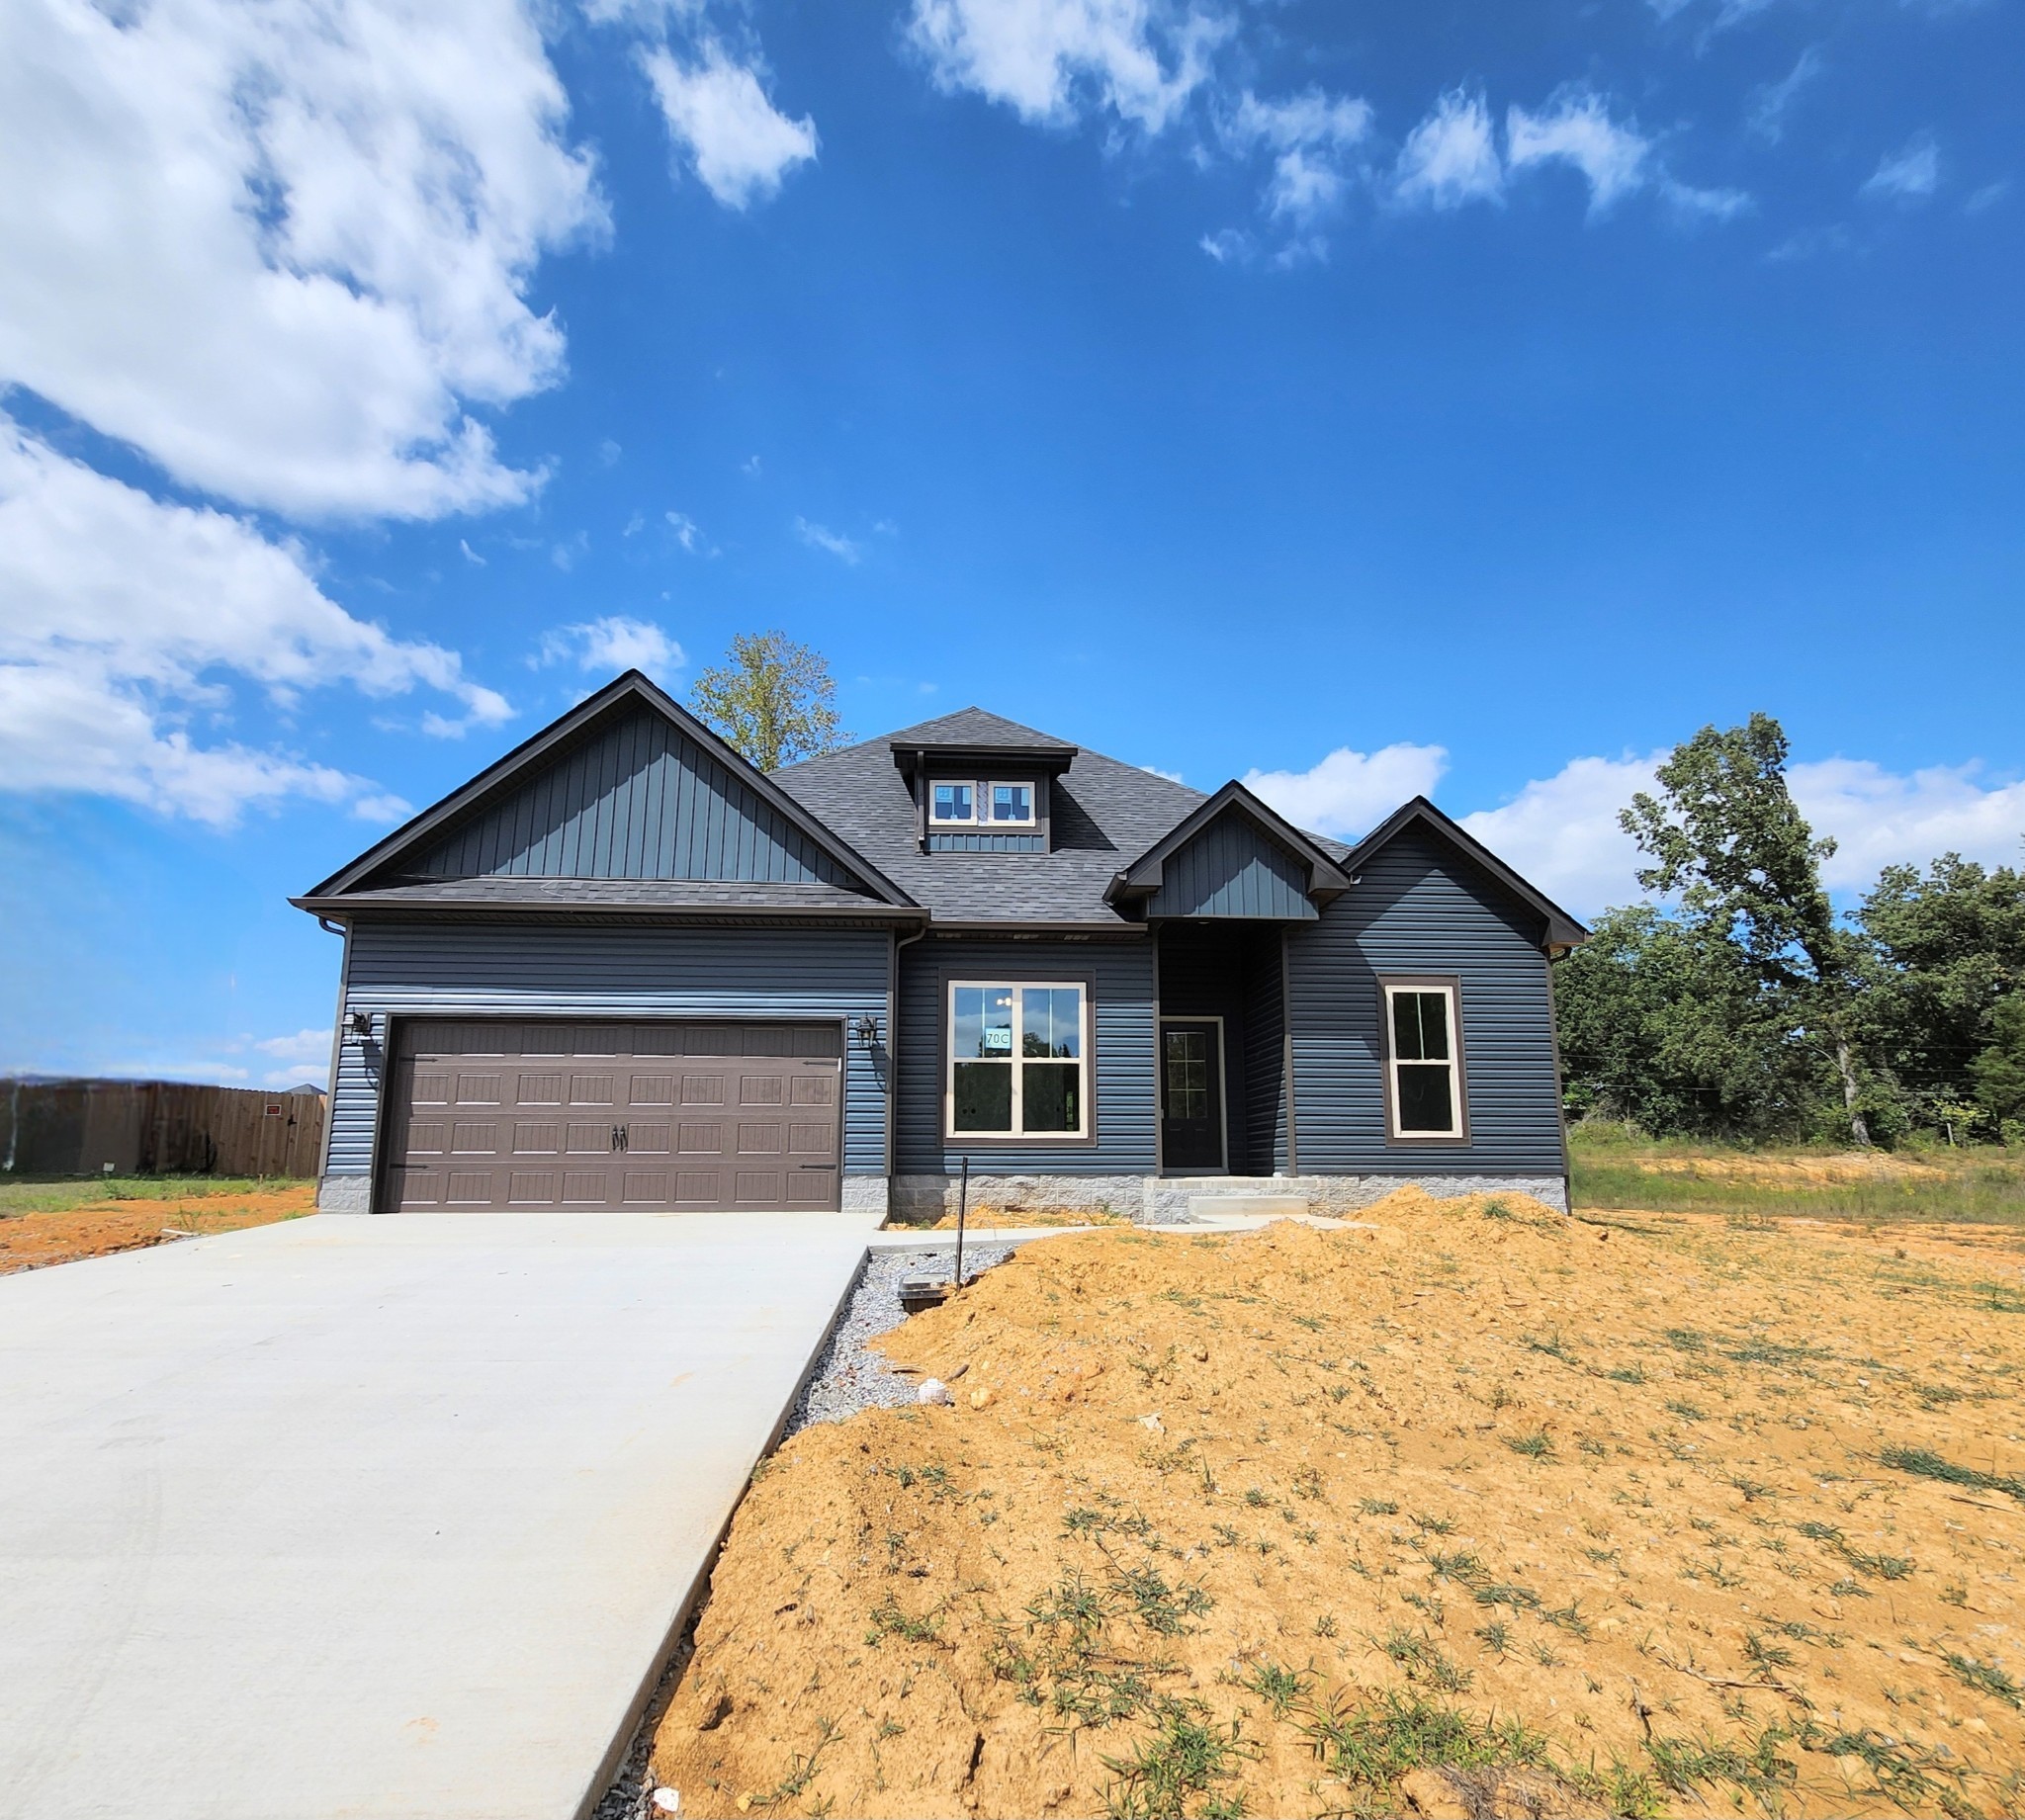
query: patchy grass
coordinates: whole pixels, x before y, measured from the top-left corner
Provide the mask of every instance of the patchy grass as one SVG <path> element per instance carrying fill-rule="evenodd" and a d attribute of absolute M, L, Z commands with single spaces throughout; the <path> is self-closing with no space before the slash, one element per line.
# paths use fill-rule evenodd
<path fill-rule="evenodd" d="M 1039 1242 L 883 1343 L 901 1362 L 960 1386 L 954 1409 L 875 1411 L 795 1436 L 756 1480 L 732 1528 L 655 1750 L 656 1773 L 701 1818 L 768 1811 L 1198 1820 L 1198 1816 L 1382 1814 L 1449 1808 L 1484 1815 L 1989 1815 L 2025 1811 L 2025 1663 L 2013 1648 L 2025 1608 L 2025 1325 L 2012 1321 L 2025 1245 L 1989 1228 L 1747 1227 L 1688 1214 L 1570 1222 L 1510 1194 L 1497 1208 L 1401 1191 L 1338 1233 L 1284 1225 L 1243 1237 L 1086 1234 Z"/>
<path fill-rule="evenodd" d="M 1621 1126 L 1578 1122 L 1570 1131 L 1571 1183 L 1576 1210 L 1645 1210 L 1724 1215 L 1739 1219 L 1808 1217 L 1836 1220 L 1973 1222 L 2025 1227 L 2025 1153 L 2000 1147 L 1925 1148 L 1910 1152 L 1836 1152 L 1789 1148 L 1742 1148 L 1674 1140 L 1653 1142 Z"/>
<path fill-rule="evenodd" d="M 255 1178 L 180 1175 L 142 1176 L 0 1176 L 0 1219 L 34 1213 L 68 1211 L 111 1203 L 208 1200 L 218 1197 L 262 1194 L 301 1188 L 308 1184 L 287 1178 Z"/>
<path fill-rule="evenodd" d="M 158 1191 L 32 1210 L 14 1210 L 0 1220 L 0 1274 L 152 1247 L 176 1236 L 204 1236 L 301 1217 L 314 1211 L 315 1183 L 307 1181 L 227 1182 L 202 1177 L 153 1179 L 140 1185 Z M 6 1182 L 0 1188 L 50 1191 L 60 1185 Z M 69 1192 L 100 1184 L 59 1184 Z"/>

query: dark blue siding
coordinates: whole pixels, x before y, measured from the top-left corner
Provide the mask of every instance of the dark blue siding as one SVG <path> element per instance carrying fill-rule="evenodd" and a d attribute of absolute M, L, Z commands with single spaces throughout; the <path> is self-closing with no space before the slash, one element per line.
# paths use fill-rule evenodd
<path fill-rule="evenodd" d="M 581 925 L 415 924 L 365 922 L 353 928 L 346 1010 L 371 1013 L 384 1045 L 389 1014 L 560 1015 L 588 1018 L 676 1015 L 830 1020 L 887 1014 L 889 936 L 885 931 L 646 928 Z M 884 1174 L 887 1092 L 884 1056 L 846 1040 L 843 1167 L 846 1174 Z M 328 1170 L 337 1174 L 365 1174 L 371 1168 L 379 1089 L 361 1043 L 344 1042 L 333 1105 Z"/>
<path fill-rule="evenodd" d="M 974 1171 L 1067 1174 L 1150 1173 L 1155 1166 L 1153 942 L 1096 942 L 928 939 L 902 948 L 897 1039 L 899 1089 L 896 1169 L 902 1173 L 953 1172 L 958 1156 L 970 1154 Z M 1096 1144 L 1071 1146 L 970 1142 L 944 1148 L 941 1134 L 945 1059 L 942 982 L 951 977 L 982 982 L 1084 978 L 1093 979 Z"/>
<path fill-rule="evenodd" d="M 1545 959 L 1539 947 L 1538 918 L 1445 844 L 1418 832 L 1401 835 L 1365 865 L 1357 887 L 1331 904 L 1317 925 L 1289 932 L 1289 987 L 1295 1051 L 1297 1153 L 1301 1172 L 1499 1173 L 1561 1174 L 1564 1167 Z M 1377 976 L 1415 973 L 1458 976 L 1470 1141 L 1469 1145 L 1389 1145 L 1385 1138 Z"/>
<path fill-rule="evenodd" d="M 1306 894 L 1307 866 L 1240 813 L 1225 812 L 1166 859 L 1162 868 L 1163 884 L 1146 905 L 1151 917 L 1190 916 L 1315 920 L 1317 911 Z"/>
<path fill-rule="evenodd" d="M 805 835 L 740 778 L 659 715 L 644 711 L 628 716 L 536 774 L 504 800 L 474 816 L 422 857 L 416 870 L 428 877 L 507 876 L 851 884 L 850 880 Z"/>

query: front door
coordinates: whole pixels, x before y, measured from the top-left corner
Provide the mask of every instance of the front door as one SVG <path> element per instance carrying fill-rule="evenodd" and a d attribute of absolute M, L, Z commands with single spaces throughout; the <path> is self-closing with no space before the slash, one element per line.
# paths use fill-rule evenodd
<path fill-rule="evenodd" d="M 1175 1173 L 1216 1172 L 1225 1170 L 1223 1072 L 1219 1020 L 1162 1020 L 1161 1107 L 1164 1169 Z"/>

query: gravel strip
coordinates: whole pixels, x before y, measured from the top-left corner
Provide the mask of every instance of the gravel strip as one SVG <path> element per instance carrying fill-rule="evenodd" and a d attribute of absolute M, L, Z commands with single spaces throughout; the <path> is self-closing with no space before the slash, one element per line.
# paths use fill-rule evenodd
<path fill-rule="evenodd" d="M 915 1401 L 917 1382 L 890 1371 L 881 1353 L 867 1349 L 868 1341 L 899 1326 L 905 1318 L 898 1295 L 903 1278 L 919 1274 L 943 1283 L 954 1278 L 954 1243 L 928 1250 L 869 1254 L 852 1292 L 782 1430 L 782 1441 L 814 1424 L 840 1421 L 866 1408 L 908 1406 Z M 592 1820 L 653 1820 L 649 1760 L 654 1733 L 691 1649 L 686 1636 L 666 1669 L 610 1788 L 593 1811 Z M 1006 1260 L 1018 1247 L 1005 1244 L 972 1244 L 967 1239 L 963 1257 L 967 1277 Z"/>
<path fill-rule="evenodd" d="M 899 1297 L 902 1279 L 916 1274 L 946 1283 L 954 1278 L 954 1245 L 908 1253 L 874 1253 L 867 1259 L 854 1290 L 788 1420 L 783 1440 L 814 1424 L 843 1420 L 865 1408 L 904 1406 L 914 1401 L 918 1381 L 895 1373 L 887 1365 L 883 1353 L 868 1349 L 867 1342 L 898 1327 L 905 1318 Z M 1018 1248 L 1007 1245 L 974 1244 L 965 1242 L 965 1275 L 972 1275 L 1003 1261 Z"/>

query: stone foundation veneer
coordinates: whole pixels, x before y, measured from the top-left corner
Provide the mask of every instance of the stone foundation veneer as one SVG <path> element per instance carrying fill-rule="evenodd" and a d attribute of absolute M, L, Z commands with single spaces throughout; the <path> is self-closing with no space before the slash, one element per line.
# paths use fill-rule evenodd
<path fill-rule="evenodd" d="M 1439 1198 L 1505 1193 L 1528 1195 L 1566 1213 L 1565 1183 L 1560 1176 L 1427 1175 L 1314 1175 L 1256 1177 L 1219 1176 L 1194 1178 L 1135 1176 L 1002 1175 L 973 1173 L 970 1180 L 971 1204 L 1017 1213 L 1106 1212 L 1150 1224 L 1184 1224 L 1191 1222 L 1190 1201 L 1199 1197 L 1279 1195 L 1306 1200 L 1311 1213 L 1335 1217 L 1355 1214 L 1402 1186 L 1414 1185 Z M 894 1176 L 890 1217 L 926 1222 L 957 1210 L 957 1178 L 937 1175 Z"/>
<path fill-rule="evenodd" d="M 319 1181 L 316 1204 L 318 1212 L 345 1214 L 368 1214 L 371 1210 L 371 1176 L 358 1174 L 325 1174 Z"/>
<path fill-rule="evenodd" d="M 841 1179 L 841 1210 L 845 1212 L 875 1213 L 883 1218 L 887 1216 L 890 1206 L 889 1179 L 884 1175 L 847 1175 Z"/>

